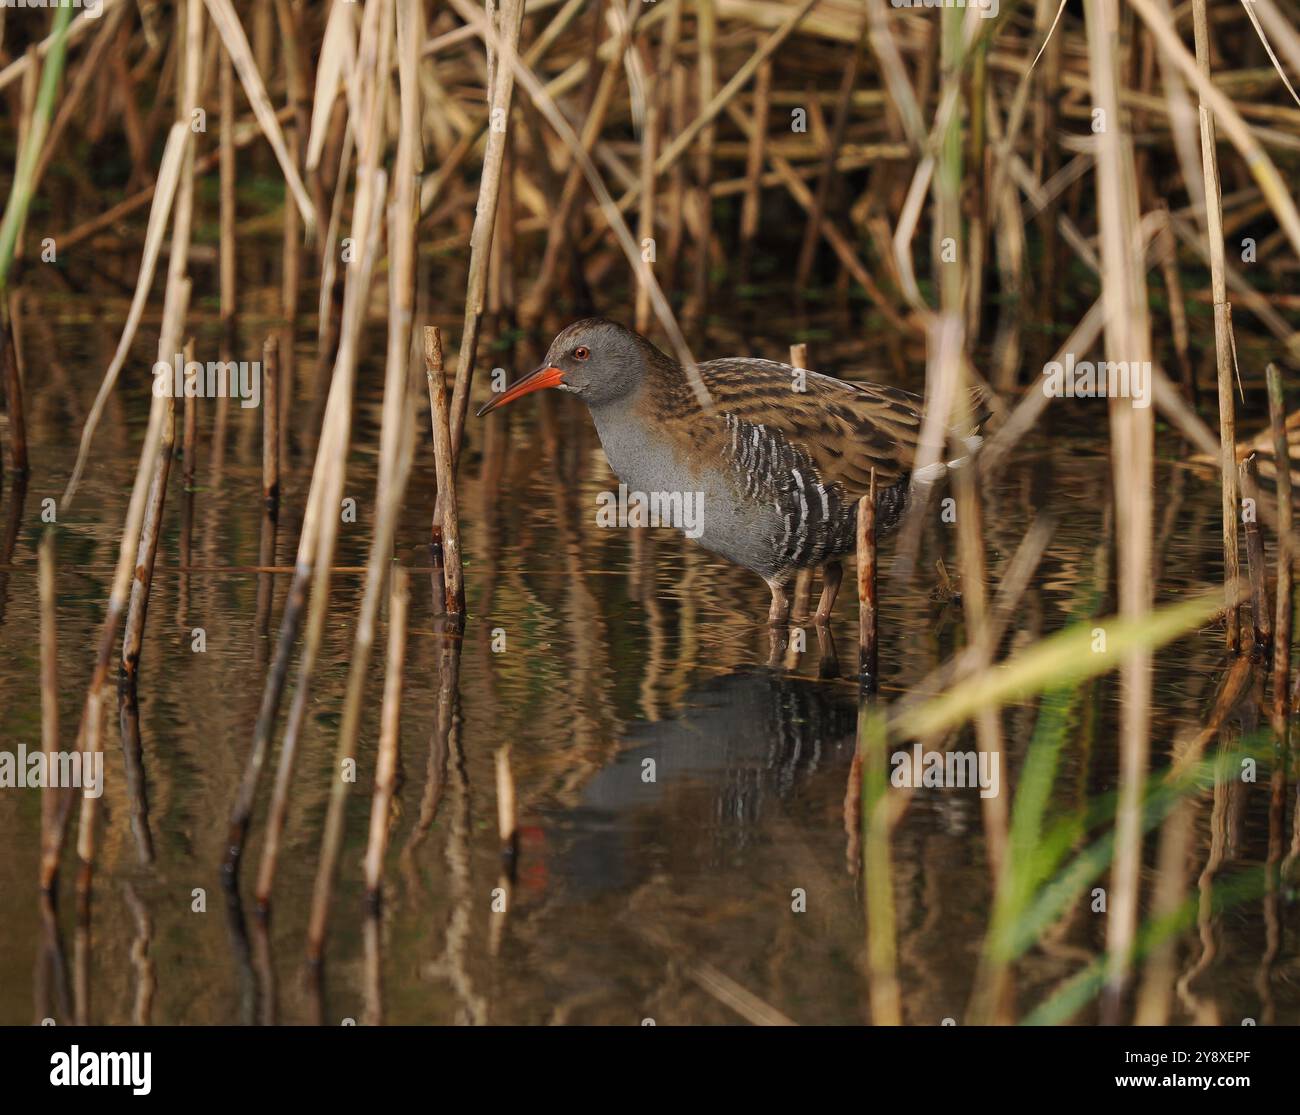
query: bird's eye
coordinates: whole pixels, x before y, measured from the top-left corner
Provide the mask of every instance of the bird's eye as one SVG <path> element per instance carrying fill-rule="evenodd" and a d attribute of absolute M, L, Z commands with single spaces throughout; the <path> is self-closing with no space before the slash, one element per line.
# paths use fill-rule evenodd
<path fill-rule="evenodd" d="M 577 360 L 584 361 L 590 357 L 590 349 L 586 346 L 579 346 L 573 351 L 573 355 Z"/>

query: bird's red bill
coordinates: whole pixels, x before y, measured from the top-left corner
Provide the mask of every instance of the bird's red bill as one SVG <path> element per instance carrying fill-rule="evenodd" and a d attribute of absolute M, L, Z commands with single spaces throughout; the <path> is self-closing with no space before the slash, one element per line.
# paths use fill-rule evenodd
<path fill-rule="evenodd" d="M 481 416 L 538 390 L 557 387 L 562 384 L 562 370 L 552 366 L 543 366 L 530 373 L 512 385 L 505 391 L 497 395 L 477 412 Z"/>

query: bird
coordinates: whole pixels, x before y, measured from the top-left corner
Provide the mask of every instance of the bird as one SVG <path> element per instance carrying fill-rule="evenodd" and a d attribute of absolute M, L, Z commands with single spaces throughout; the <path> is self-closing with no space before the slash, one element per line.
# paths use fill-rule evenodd
<path fill-rule="evenodd" d="M 924 414 L 923 398 L 893 386 L 843 380 L 776 361 L 750 357 L 717 358 L 694 366 L 710 400 L 706 404 L 686 368 L 635 331 L 604 317 L 574 321 L 555 336 L 542 365 L 498 393 L 477 411 L 480 417 L 541 389 L 556 389 L 579 397 L 589 409 L 610 468 L 629 492 L 700 494 L 699 526 L 687 534 L 705 548 L 761 576 L 772 593 L 767 623 L 775 628 L 789 621 L 790 585 L 800 570 L 822 568 L 824 586 L 813 622 L 828 625 L 843 575 L 840 558 L 855 549 L 858 500 L 876 483 L 878 533 L 896 528 L 908 501 L 910 474 Z M 950 464 L 939 463 L 924 480 L 931 484 Z M 973 427 L 964 434 L 972 451 L 979 444 Z"/>

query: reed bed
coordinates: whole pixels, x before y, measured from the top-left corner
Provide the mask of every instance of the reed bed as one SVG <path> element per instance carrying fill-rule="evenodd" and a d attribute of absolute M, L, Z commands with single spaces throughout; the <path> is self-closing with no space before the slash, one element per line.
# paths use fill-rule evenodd
<path fill-rule="evenodd" d="M 778 294 L 805 312 L 819 299 L 840 297 L 894 379 L 923 367 L 926 404 L 914 470 L 964 458 L 954 477 L 957 528 L 944 552 L 960 571 L 962 644 L 922 690 L 880 702 L 874 494 L 858 508 L 859 669 L 864 689 L 851 803 L 864 878 L 867 996 L 875 1023 L 908 1021 L 900 990 L 892 831 L 910 804 L 886 786 L 889 746 L 973 730 L 981 754 L 1006 757 L 1006 704 L 1033 701 L 1037 717 L 1015 794 L 984 802 L 981 835 L 994 903 L 969 1012 L 979 1022 L 1017 1019 L 1013 965 L 1029 946 L 1017 924 L 1053 925 L 1081 888 L 1051 888 L 1068 865 L 1044 846 L 1044 818 L 1071 709 L 1096 677 L 1115 671 L 1121 697 L 1111 843 L 1083 865 L 1110 878 L 1103 951 L 1036 1017 L 1071 1018 L 1095 998 L 1104 1022 L 1169 1017 L 1173 961 L 1141 917 L 1173 918 L 1188 902 L 1187 856 L 1214 731 L 1152 755 L 1152 655 L 1201 623 L 1221 624 L 1226 652 L 1272 654 L 1272 827 L 1281 832 L 1288 796 L 1295 545 L 1290 465 L 1297 435 L 1281 369 L 1300 354 L 1291 284 L 1300 265 L 1300 214 L 1290 188 L 1300 147 L 1300 110 L 1276 93 L 1300 60 L 1300 37 L 1271 0 L 1217 12 L 1200 0 L 1175 11 L 1160 0 L 1087 0 L 1081 15 L 1044 2 L 986 19 L 981 8 L 895 9 L 880 0 L 661 0 L 657 5 L 393 0 L 274 5 L 274 20 L 232 0 L 182 0 L 161 46 L 121 0 L 96 24 L 63 8 L 0 77 L 20 111 L 13 182 L 0 226 L 0 345 L 10 471 L 29 468 L 20 359 L 10 315 L 10 290 L 36 280 L 31 202 L 78 145 L 121 139 L 131 176 L 113 205 L 72 190 L 47 214 L 61 254 L 120 246 L 138 257 L 129 301 L 58 508 L 71 516 L 113 395 L 138 388 L 130 366 L 166 255 L 157 358 L 168 363 L 204 313 L 191 293 L 211 258 L 223 361 L 247 346 L 238 251 L 241 166 L 274 167 L 280 183 L 281 282 L 264 346 L 258 629 L 270 633 L 277 537 L 286 500 L 304 490 L 293 565 L 229 817 L 224 866 L 232 890 L 275 759 L 254 898 L 269 911 L 291 814 L 332 597 L 368 327 L 387 314 L 378 475 L 305 949 L 312 963 L 323 960 L 353 781 L 340 773 L 361 761 L 373 646 L 388 598 L 388 648 L 364 888 L 377 908 L 393 797 L 408 608 L 407 572 L 390 568 L 418 438 L 418 365 L 425 364 L 437 501 L 429 510 L 437 567 L 440 709 L 419 831 L 427 832 L 448 784 L 454 795 L 448 853 L 456 908 L 444 958 L 468 1016 L 482 1011 L 466 972 L 469 807 L 456 714 L 460 636 L 485 588 L 466 582 L 457 493 L 477 372 L 493 343 L 616 305 L 678 356 L 705 408 L 713 405 L 692 357 L 723 287 Z M 989 495 L 1024 437 L 1075 404 L 1042 389 L 1049 364 L 1091 357 L 1151 369 L 1150 404 L 1114 396 L 1105 404 L 1116 542 L 1097 593 L 1076 602 L 1077 626 L 1011 651 L 1004 635 L 1052 533 L 1038 522 L 991 585 Z M 175 399 L 152 398 L 77 737 L 81 750 L 103 750 L 103 689 L 114 654 L 135 684 L 178 424 Z M 1213 591 L 1160 607 L 1156 412 L 1218 472 L 1222 527 Z M 40 548 L 43 747 L 58 744 L 51 535 Z M 895 577 L 919 579 L 934 503 L 916 486 L 895 548 Z M 500 832 L 512 891 L 522 789 L 505 748 L 495 751 Z M 421 248 L 468 249 L 464 299 L 435 301 Z M 185 571 L 198 456 L 198 420 L 192 398 L 182 401 Z M 61 800 L 43 803 L 41 887 L 54 889 L 62 842 Z M 86 900 L 95 859 L 96 803 L 84 797 L 78 825 L 79 893 Z M 1237 349 L 1233 305 L 1275 346 L 1264 377 Z M 1242 452 L 1236 428 L 1250 410 L 1270 417 L 1259 462 Z M 170 67 L 149 108 L 113 83 L 146 80 L 163 51 Z M 1255 639 L 1241 638 L 1241 536 L 1245 536 Z M 1144 888 L 1145 838 L 1159 804 L 1158 881 Z M 952 433 L 974 425 L 973 397 L 994 412 L 980 447 Z M 1202 414 L 1208 395 L 1195 354 L 1212 352 L 1218 412 Z M 1260 267 L 1237 267 L 1228 257 L 1243 236 L 1257 245 Z M 451 370 L 434 320 L 460 320 Z M 212 474 L 221 477 L 226 410 L 213 426 Z M 1245 683 L 1239 658 L 1225 666 L 1225 707 Z M 1295 869 L 1300 816 L 1288 858 L 1272 864 L 1273 889 Z M 795 617 L 808 615 L 812 576 L 796 585 Z M 303 327 L 303 291 L 316 307 L 314 339 Z M 75 108 L 96 101 L 118 106 L 119 119 Z M 807 366 L 807 342 L 792 337 L 791 362 Z M 193 125 L 214 104 L 217 135 Z M 1276 607 L 1267 600 L 1271 541 Z M 566 572 L 582 592 L 577 552 Z M 491 923 L 495 955 L 505 916 Z"/>

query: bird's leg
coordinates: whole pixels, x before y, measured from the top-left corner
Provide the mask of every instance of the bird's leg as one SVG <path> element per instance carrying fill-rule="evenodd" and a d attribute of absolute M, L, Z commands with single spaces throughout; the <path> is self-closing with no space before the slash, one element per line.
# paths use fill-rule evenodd
<path fill-rule="evenodd" d="M 795 580 L 792 598 L 790 620 L 795 623 L 805 623 L 808 618 L 813 579 L 815 571 L 812 567 L 798 570 Z"/>
<path fill-rule="evenodd" d="M 769 626 L 776 627 L 784 625 L 787 621 L 790 609 L 790 599 L 784 584 L 774 579 L 766 579 L 771 592 L 771 603 L 768 620 Z"/>
<path fill-rule="evenodd" d="M 819 625 L 815 627 L 819 645 L 819 677 L 825 679 L 839 677 L 839 664 L 834 641 L 829 625 Z"/>
<path fill-rule="evenodd" d="M 826 564 L 823 568 L 823 590 L 819 600 L 818 608 L 815 617 L 815 624 L 820 625 L 828 624 L 833 611 L 834 604 L 842 581 L 843 573 L 842 564 L 838 561 L 833 561 Z"/>

